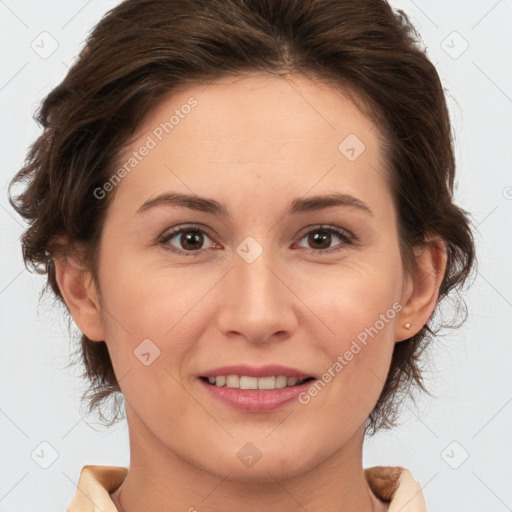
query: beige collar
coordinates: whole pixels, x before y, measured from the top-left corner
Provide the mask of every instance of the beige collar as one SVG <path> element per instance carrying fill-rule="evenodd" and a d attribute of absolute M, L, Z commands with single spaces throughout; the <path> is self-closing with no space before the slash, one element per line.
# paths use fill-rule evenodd
<path fill-rule="evenodd" d="M 399 466 L 395 467 L 376 466 L 365 470 L 365 474 L 371 489 L 378 498 L 384 501 L 390 502 L 389 512 L 427 512 L 420 484 L 415 481 L 410 471 Z M 83 467 L 80 476 L 75 497 L 66 512 L 95 512 L 99 509 L 103 512 L 118 512 L 109 494 L 119 487 L 128 473 L 127 467 L 88 465 Z"/>

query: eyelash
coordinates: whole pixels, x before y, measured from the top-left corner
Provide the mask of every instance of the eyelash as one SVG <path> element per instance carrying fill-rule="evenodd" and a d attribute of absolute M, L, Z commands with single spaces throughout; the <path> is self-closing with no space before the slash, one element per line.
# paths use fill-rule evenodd
<path fill-rule="evenodd" d="M 341 247 L 326 249 L 310 249 L 311 252 L 322 255 L 323 254 L 328 254 L 342 250 L 344 245 L 353 245 L 356 237 L 344 230 L 322 225 L 320 225 L 312 229 L 303 235 L 299 240 L 301 240 L 312 233 L 316 232 L 331 233 L 338 237 L 342 242 Z M 194 225 L 190 225 L 185 227 L 179 227 L 168 233 L 163 234 L 158 241 L 167 250 L 180 255 L 195 257 L 201 256 L 204 250 L 202 249 L 195 251 L 186 251 L 174 248 L 170 248 L 168 242 L 178 234 L 188 232 L 197 231 L 204 234 L 211 239 L 207 232 L 201 227 Z"/>

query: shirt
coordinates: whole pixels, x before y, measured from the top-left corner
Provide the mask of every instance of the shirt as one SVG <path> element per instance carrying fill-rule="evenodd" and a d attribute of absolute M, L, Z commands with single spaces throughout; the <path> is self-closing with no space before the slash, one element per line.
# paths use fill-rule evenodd
<path fill-rule="evenodd" d="M 364 470 L 366 478 L 373 493 L 381 500 L 389 503 L 389 512 L 426 512 L 425 502 L 419 482 L 415 481 L 410 471 L 399 466 L 375 466 Z M 82 469 L 77 487 L 76 495 L 66 512 L 119 512 L 109 495 L 119 487 L 128 473 L 128 468 L 113 466 L 85 465 Z"/>

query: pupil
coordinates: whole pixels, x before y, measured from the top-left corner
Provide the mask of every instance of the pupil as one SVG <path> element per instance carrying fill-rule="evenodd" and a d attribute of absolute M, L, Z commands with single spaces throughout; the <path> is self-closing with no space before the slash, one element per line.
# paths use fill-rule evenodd
<path fill-rule="evenodd" d="M 183 247 L 187 250 L 193 249 L 197 249 L 197 244 L 199 241 L 199 245 L 201 245 L 202 237 L 202 235 L 197 231 L 189 231 L 182 236 L 182 243 Z M 189 246 L 186 245 L 191 245 L 191 247 Z M 196 245 L 193 244 L 195 243 Z"/>
<path fill-rule="evenodd" d="M 197 248 L 197 244 L 201 245 L 202 239 L 202 234 L 198 231 L 189 231 L 182 236 L 182 244 L 185 249 L 188 250 Z M 331 234 L 327 232 L 323 231 L 319 231 L 309 237 L 312 244 L 318 244 L 322 246 L 321 248 L 325 248 L 329 247 Z"/>
<path fill-rule="evenodd" d="M 316 243 L 316 244 L 324 242 L 325 247 L 321 247 L 321 248 L 325 248 L 329 247 L 330 243 L 330 233 L 323 231 L 318 231 L 318 232 L 310 237 L 310 241 L 314 244 Z M 323 233 L 322 235 L 318 235 L 318 233 Z M 327 243 L 325 246 L 325 241 L 327 241 Z"/>

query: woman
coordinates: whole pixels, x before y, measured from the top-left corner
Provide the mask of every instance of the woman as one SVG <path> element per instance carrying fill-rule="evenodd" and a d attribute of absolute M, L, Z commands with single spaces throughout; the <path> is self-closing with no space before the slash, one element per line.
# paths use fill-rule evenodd
<path fill-rule="evenodd" d="M 76 65 L 44 101 L 38 118 L 45 128 L 13 182 L 27 181 L 26 190 L 11 202 L 30 224 L 23 239 L 24 258 L 48 275 L 48 284 L 67 307 L 82 334 L 82 357 L 92 390 L 91 409 L 121 391 L 130 432 L 130 468 L 85 466 L 69 511 L 199 510 L 426 511 L 421 487 L 406 468 L 392 467 L 362 468 L 363 436 L 396 424 L 399 403 L 412 385 L 422 386 L 420 356 L 433 333 L 428 324 L 440 301 L 466 281 L 474 261 L 473 241 L 465 212 L 453 204 L 454 161 L 446 103 L 437 71 L 416 44 L 412 27 L 383 0 L 348 1 L 246 0 L 127 0 L 108 13 L 92 33 Z"/>

